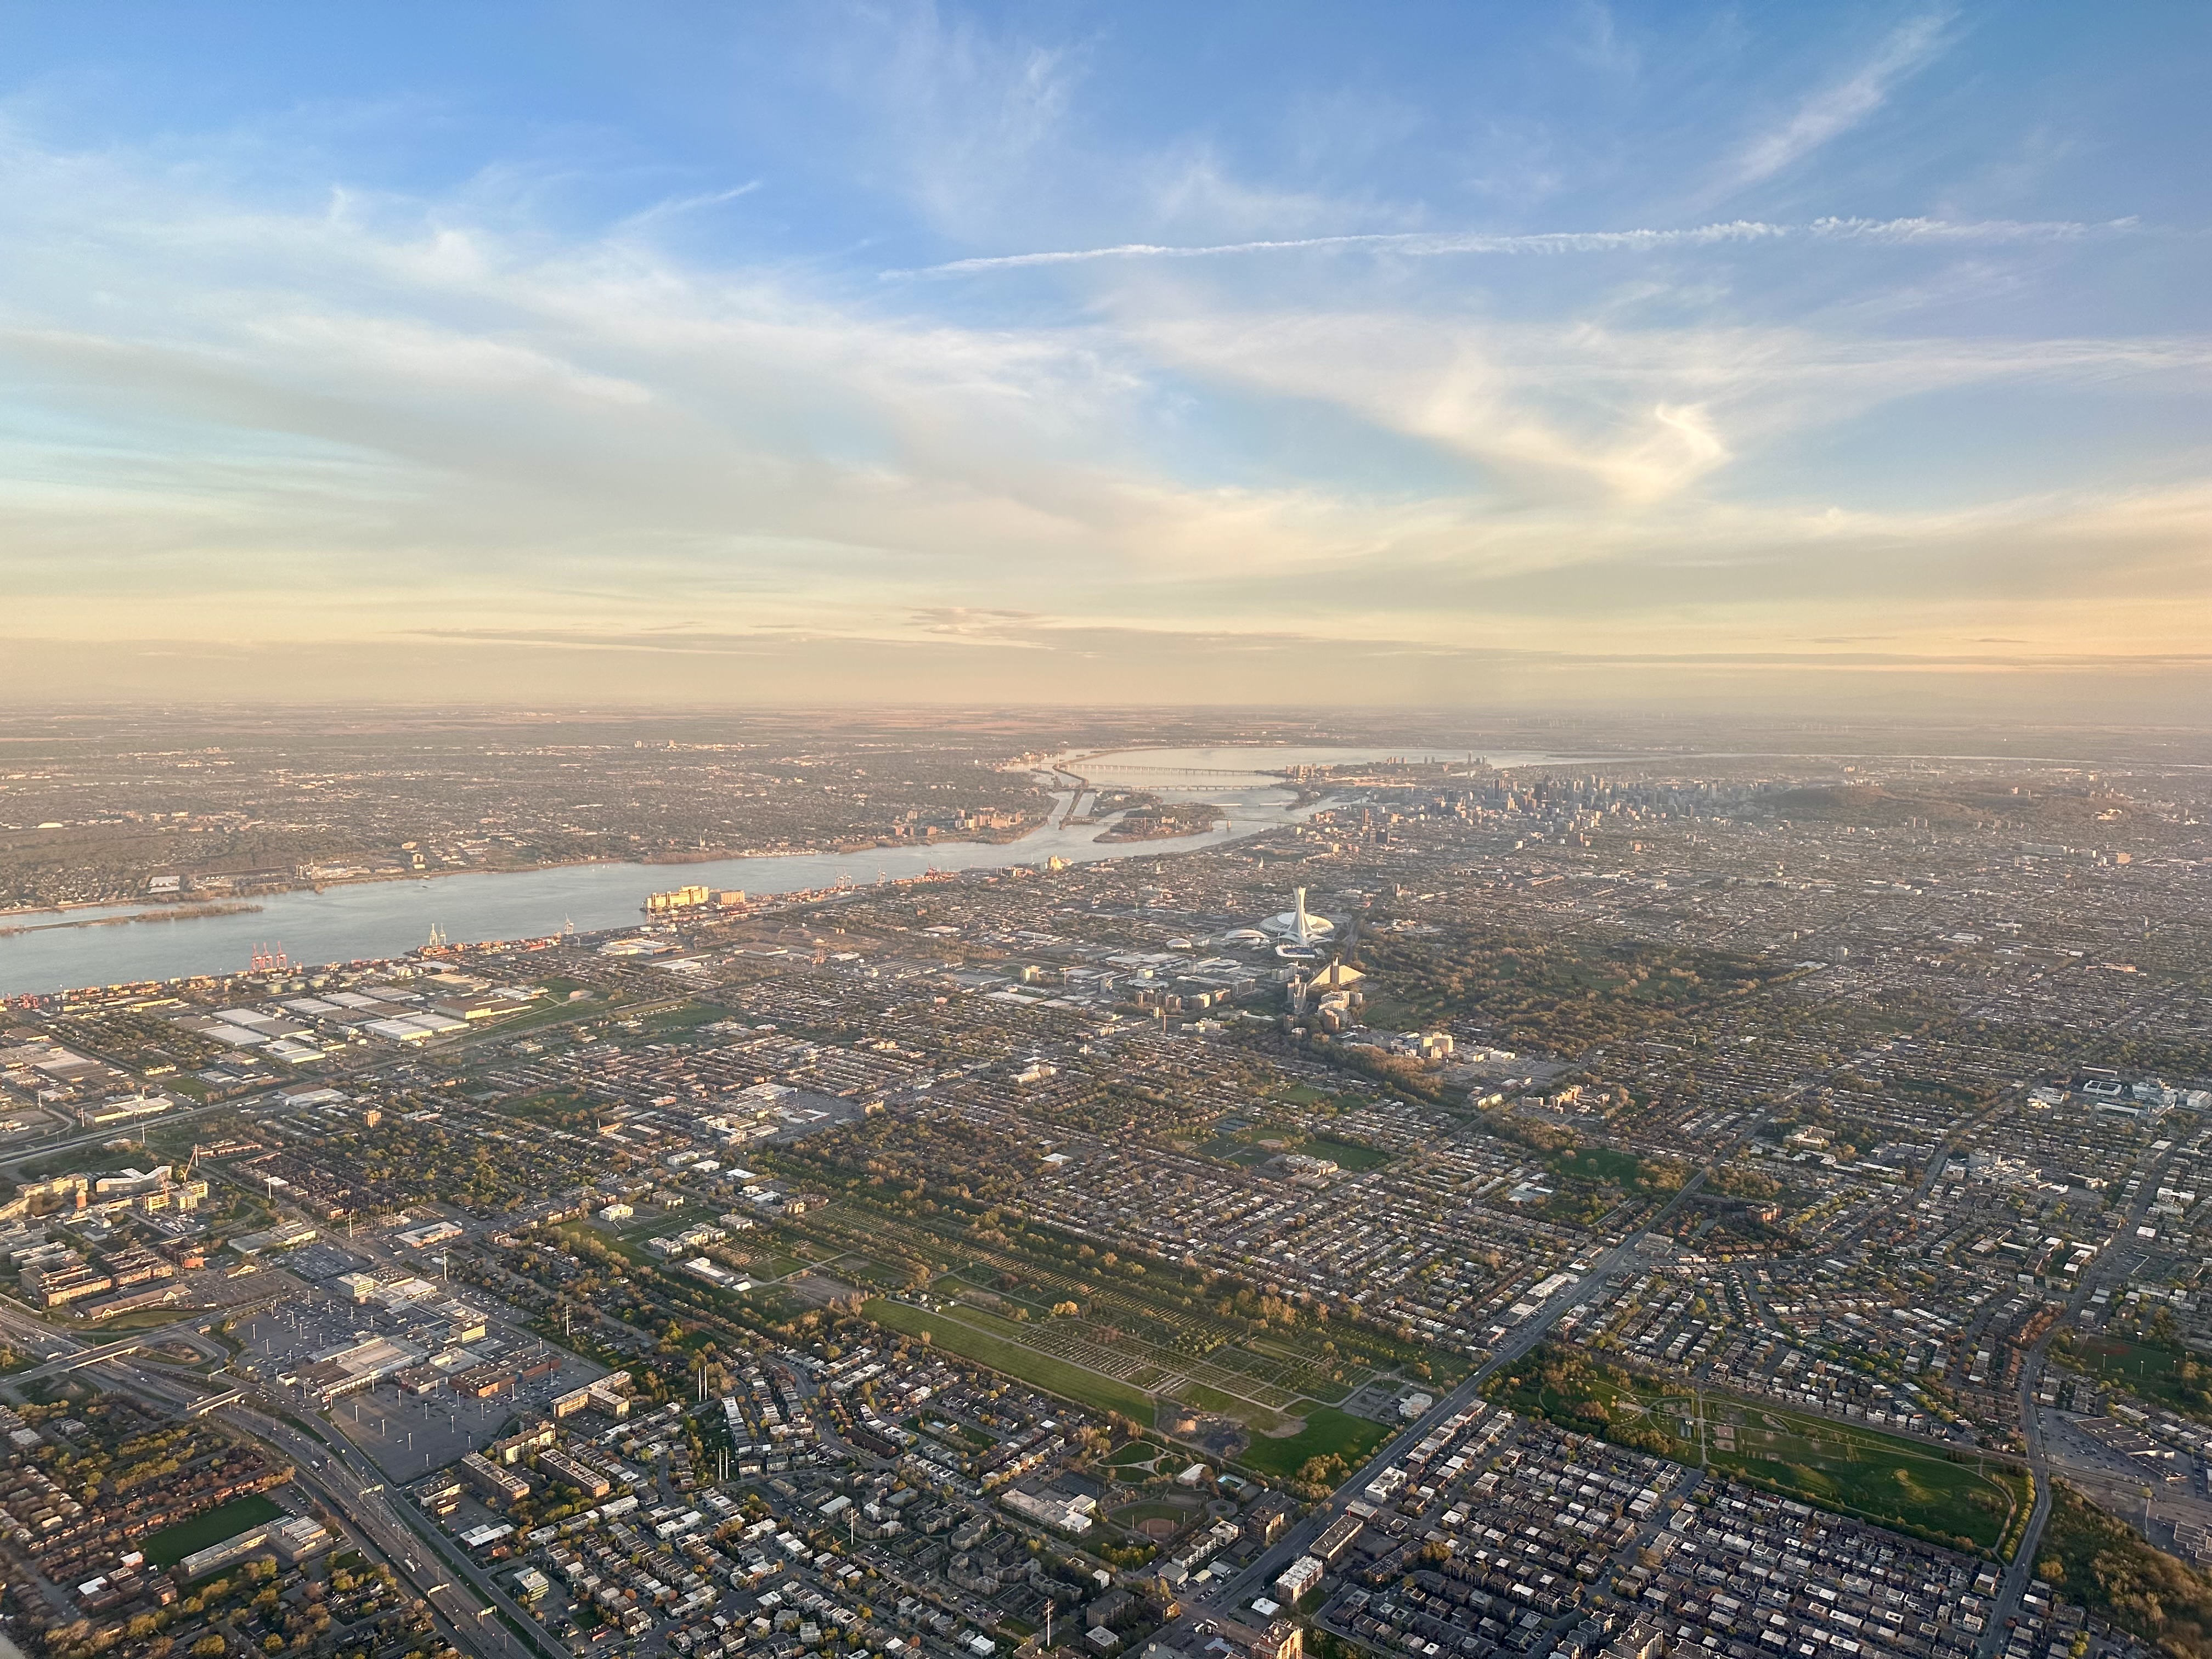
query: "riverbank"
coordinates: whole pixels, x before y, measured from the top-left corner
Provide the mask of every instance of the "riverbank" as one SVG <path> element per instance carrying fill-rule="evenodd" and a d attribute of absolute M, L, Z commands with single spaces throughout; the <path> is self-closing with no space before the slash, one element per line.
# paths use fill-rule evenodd
<path fill-rule="evenodd" d="M 180 926 L 159 928 L 39 928 L 0 938 L 0 995 L 46 994 L 76 988 L 244 972 L 265 941 L 298 965 L 388 959 L 420 949 L 432 934 L 453 942 L 522 939 L 640 927 L 648 891 L 668 884 L 667 866 L 597 860 L 505 872 L 447 871 L 263 896 L 255 912 L 180 918 Z M 743 890 L 758 901 L 927 875 L 1088 862 L 1201 850 L 1303 820 L 1310 808 L 1292 808 L 1293 792 L 1271 779 L 1264 787 L 1208 791 L 1227 817 L 1227 826 L 1174 839 L 1109 844 L 1099 842 L 1101 826 L 1071 827 L 1062 822 L 1076 797 L 1060 794 L 1045 824 L 1010 842 L 949 842 L 838 854 L 777 854 L 686 865 L 686 880 L 716 889 Z M 130 914 L 177 915 L 140 906 Z"/>
<path fill-rule="evenodd" d="M 174 906 L 112 915 L 82 917 L 42 923 L 0 926 L 0 938 L 60 929 L 116 927 L 142 923 L 164 923 L 185 921 L 214 916 L 257 913 L 263 908 L 257 904 L 239 902 Z M 0 913 L 7 914 L 53 914 L 53 911 Z"/>
<path fill-rule="evenodd" d="M 1048 812 L 1042 820 L 1016 830 L 921 841 L 900 840 L 834 842 L 816 846 L 641 854 L 634 858 L 587 857 L 519 863 L 370 872 L 297 880 L 293 884 L 254 889 L 260 898 L 471 877 L 516 876 L 589 868 L 682 868 L 763 859 L 860 857 L 870 853 L 965 847 L 1012 847 L 1038 830 L 1054 827 L 1054 815 Z M 176 919 L 231 913 L 224 901 L 196 902 L 187 897 L 151 897 L 142 896 L 0 908 L 0 937 L 48 927 L 100 926 L 127 921 Z M 114 912 L 109 916 L 43 923 L 16 923 L 13 919 L 70 915 L 81 911 Z"/>

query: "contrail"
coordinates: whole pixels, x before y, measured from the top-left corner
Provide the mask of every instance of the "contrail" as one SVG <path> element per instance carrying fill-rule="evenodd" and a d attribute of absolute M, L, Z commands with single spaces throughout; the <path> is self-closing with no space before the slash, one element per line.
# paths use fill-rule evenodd
<path fill-rule="evenodd" d="M 1592 253 L 1805 238 L 1881 242 L 2063 240 L 2139 228 L 2132 218 L 2104 222 L 1986 221 L 1961 222 L 1917 218 L 1887 220 L 1827 217 L 1796 226 L 1740 220 L 1690 228 L 1503 234 L 1425 232 L 1358 234 L 1193 246 L 1133 243 L 1085 249 L 1050 251 L 965 258 L 926 267 L 884 271 L 883 280 L 964 275 L 1022 268 L 1117 260 L 1199 258 L 1311 250 L 1374 249 L 1415 257 Z"/>

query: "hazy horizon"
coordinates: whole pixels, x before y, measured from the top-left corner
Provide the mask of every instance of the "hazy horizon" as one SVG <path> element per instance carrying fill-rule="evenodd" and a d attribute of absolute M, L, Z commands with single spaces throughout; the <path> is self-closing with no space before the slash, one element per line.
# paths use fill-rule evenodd
<path fill-rule="evenodd" d="M 1381 14 L 1093 5 L 386 9 L 352 16 L 248 8 L 17 9 L 0 115 L 5 550 L 0 690 L 18 702 L 242 698 L 264 702 L 1658 708 L 2201 722 L 2212 707 L 2212 520 L 2203 76 L 2210 21 L 2201 9 L 1869 4 L 1790 13 L 1594 3 L 1538 10 L 1413 5 Z"/>

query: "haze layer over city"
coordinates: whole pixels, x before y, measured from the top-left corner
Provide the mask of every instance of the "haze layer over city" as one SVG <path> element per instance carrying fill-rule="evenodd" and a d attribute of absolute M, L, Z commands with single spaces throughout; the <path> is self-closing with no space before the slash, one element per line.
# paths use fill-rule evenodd
<path fill-rule="evenodd" d="M 0 1659 L 2212 1659 L 2212 708 L 2207 702 L 2206 35 L 2202 8 L 1608 5 L 10 8 L 0 124 Z"/>

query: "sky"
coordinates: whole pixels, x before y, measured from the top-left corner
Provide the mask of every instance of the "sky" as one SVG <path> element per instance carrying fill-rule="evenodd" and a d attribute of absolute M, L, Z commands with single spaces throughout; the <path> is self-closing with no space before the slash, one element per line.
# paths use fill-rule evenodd
<path fill-rule="evenodd" d="M 1251 703 L 2029 710 L 2200 724 L 2212 717 L 2211 8 L 2058 4 L 1154 3 L 235 6 L 106 3 L 0 8 L 0 688 L 15 699 Z"/>

